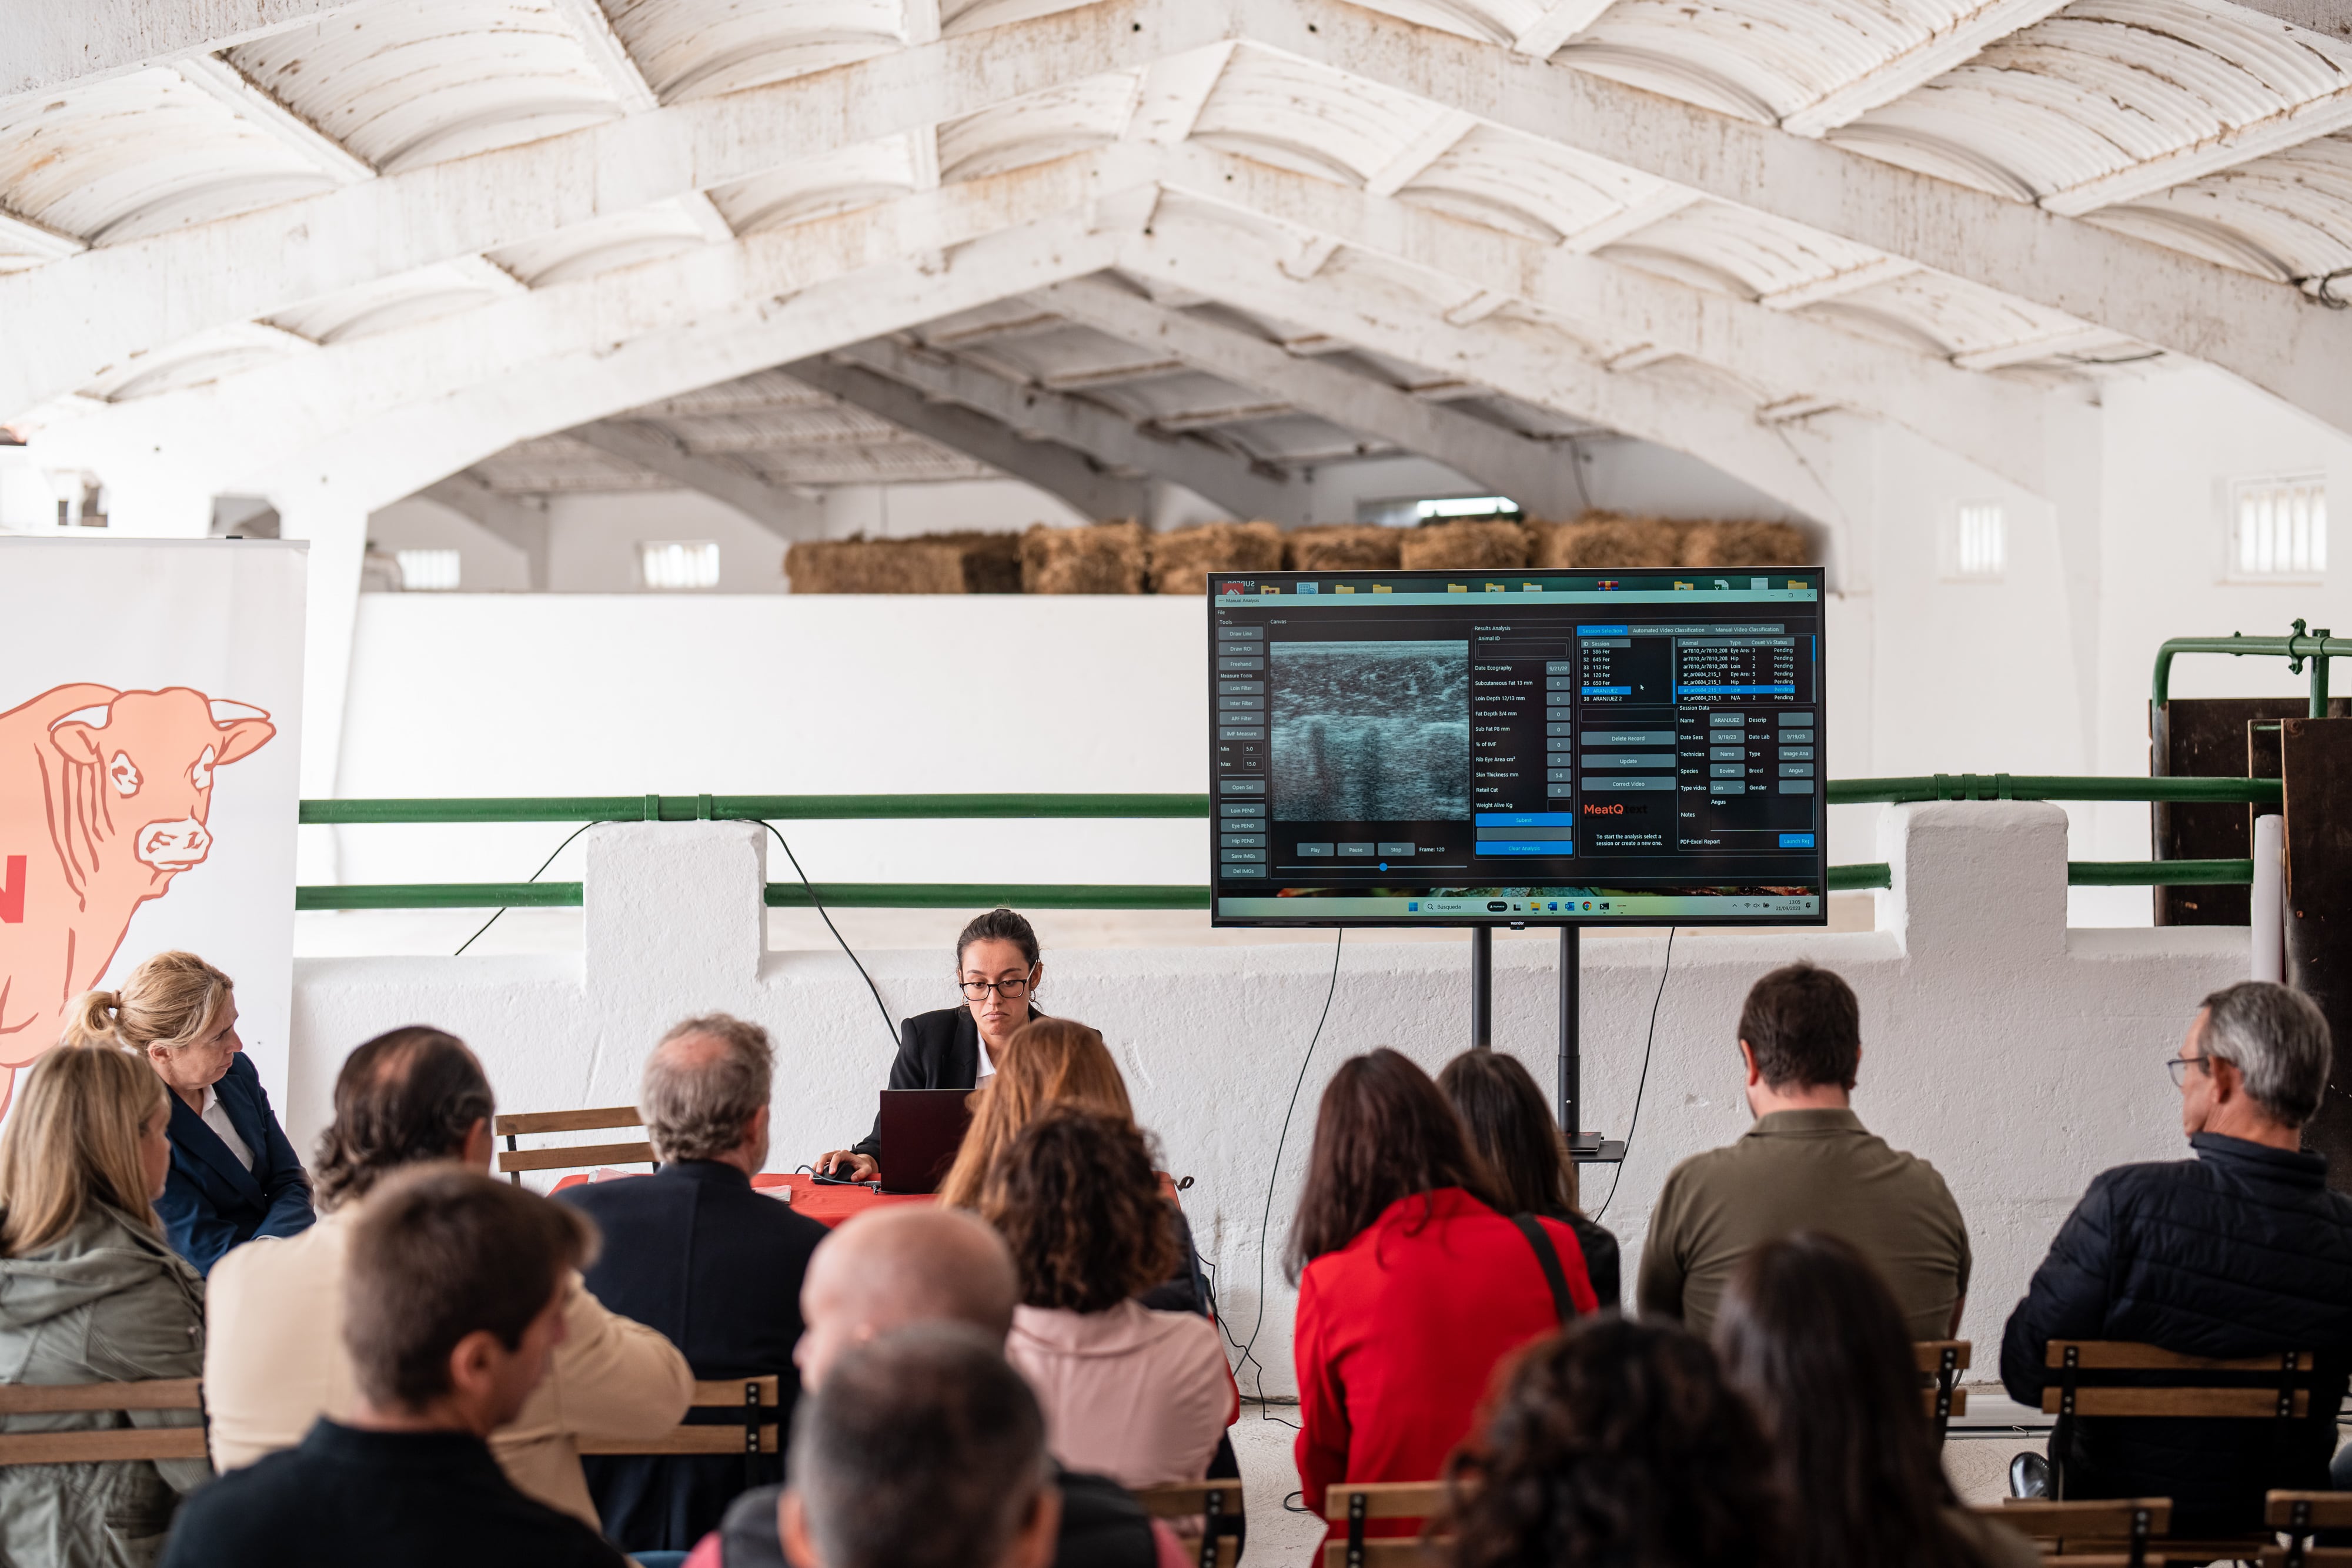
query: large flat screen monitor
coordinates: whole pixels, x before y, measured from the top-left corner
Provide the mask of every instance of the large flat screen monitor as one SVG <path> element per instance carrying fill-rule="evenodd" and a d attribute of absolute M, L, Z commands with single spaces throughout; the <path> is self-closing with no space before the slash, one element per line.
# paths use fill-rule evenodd
<path fill-rule="evenodd" d="M 1220 925 L 1804 925 L 1826 923 L 1825 713 L 1820 570 L 1573 572 L 1528 570 L 1222 574 L 1210 577 L 1211 789 L 1216 819 L 1212 921 Z"/>

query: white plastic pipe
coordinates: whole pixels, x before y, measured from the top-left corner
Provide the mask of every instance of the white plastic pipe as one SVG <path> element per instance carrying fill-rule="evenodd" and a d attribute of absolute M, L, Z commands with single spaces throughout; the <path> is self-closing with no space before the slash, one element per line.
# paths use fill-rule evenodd
<path fill-rule="evenodd" d="M 2254 822 L 2250 919 L 2252 980 L 2284 983 L 2284 817 L 2273 814 L 2259 816 Z"/>

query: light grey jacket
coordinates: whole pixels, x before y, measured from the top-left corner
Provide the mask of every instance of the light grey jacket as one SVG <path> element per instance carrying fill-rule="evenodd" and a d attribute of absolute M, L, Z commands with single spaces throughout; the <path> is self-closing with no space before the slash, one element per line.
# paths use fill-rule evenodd
<path fill-rule="evenodd" d="M 60 1385 L 198 1376 L 204 1361 L 204 1281 L 160 1237 L 113 1207 L 94 1206 L 67 1236 L 35 1254 L 0 1260 L 0 1384 Z M 180 1496 L 210 1476 L 208 1461 L 192 1459 L 0 1467 L 0 1568 L 139 1568 L 156 1560 Z M 4 1429 L 15 1433 L 137 1427 L 194 1426 L 202 1419 L 197 1411 L 95 1412 L 6 1416 Z"/>

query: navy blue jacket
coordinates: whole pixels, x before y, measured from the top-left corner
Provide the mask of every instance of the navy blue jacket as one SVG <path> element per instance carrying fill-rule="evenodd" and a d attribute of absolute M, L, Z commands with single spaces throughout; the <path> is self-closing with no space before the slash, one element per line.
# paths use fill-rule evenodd
<path fill-rule="evenodd" d="M 743 1171 L 721 1162 L 683 1161 L 665 1165 L 655 1175 L 576 1186 L 559 1195 L 595 1219 L 604 1238 L 598 1260 L 584 1275 L 586 1286 L 608 1310 L 658 1331 L 686 1355 L 698 1380 L 775 1374 L 780 1376 L 780 1449 L 787 1446 L 800 1382 L 791 1356 L 803 1327 L 798 1296 L 810 1256 L 828 1230 L 777 1199 L 753 1189 Z M 750 1485 L 781 1480 L 785 1454 L 761 1458 L 753 1476 L 740 1456 L 660 1458 L 589 1457 L 582 1461 L 606 1533 L 624 1551 L 689 1550 L 720 1522 L 729 1503 Z M 740 1416 L 704 1410 L 694 1420 L 740 1425 Z"/>
<path fill-rule="evenodd" d="M 309 1228 L 315 1220 L 308 1176 L 274 1113 L 252 1061 L 239 1051 L 214 1090 L 255 1162 L 249 1173 L 202 1118 L 175 1092 L 170 1092 L 172 1165 L 164 1191 L 154 1206 L 174 1249 L 205 1275 L 225 1252 L 257 1236 L 288 1238 Z"/>
<path fill-rule="evenodd" d="M 2326 1490 L 2347 1355 L 2352 1355 L 2352 1198 L 2326 1188 L 2325 1158 L 2207 1133 L 2189 1138 L 2195 1159 L 2116 1167 L 2099 1176 L 2063 1226 L 2006 1327 L 2000 1367 L 2010 1396 L 2039 1408 L 2043 1386 L 2057 1380 L 2043 1364 L 2053 1338 L 2146 1342 L 2179 1354 L 2227 1359 L 2292 1349 L 2321 1352 L 2323 1375 L 2310 1421 L 2125 1418 L 2078 1419 L 2065 1458 L 2068 1497 L 2172 1497 L 2176 1533 L 2210 1534 L 2255 1527 L 2266 1489 Z"/>

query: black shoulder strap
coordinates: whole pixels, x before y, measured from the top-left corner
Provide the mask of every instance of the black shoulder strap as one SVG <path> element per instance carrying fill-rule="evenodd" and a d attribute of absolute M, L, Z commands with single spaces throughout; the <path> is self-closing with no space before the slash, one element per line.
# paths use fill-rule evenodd
<path fill-rule="evenodd" d="M 1536 1218 L 1524 1212 L 1510 1217 L 1512 1222 L 1524 1235 L 1534 1250 L 1546 1277 L 1559 1323 L 1565 1327 L 1576 1318 L 1576 1310 L 1559 1255 L 1552 1240 Z"/>

